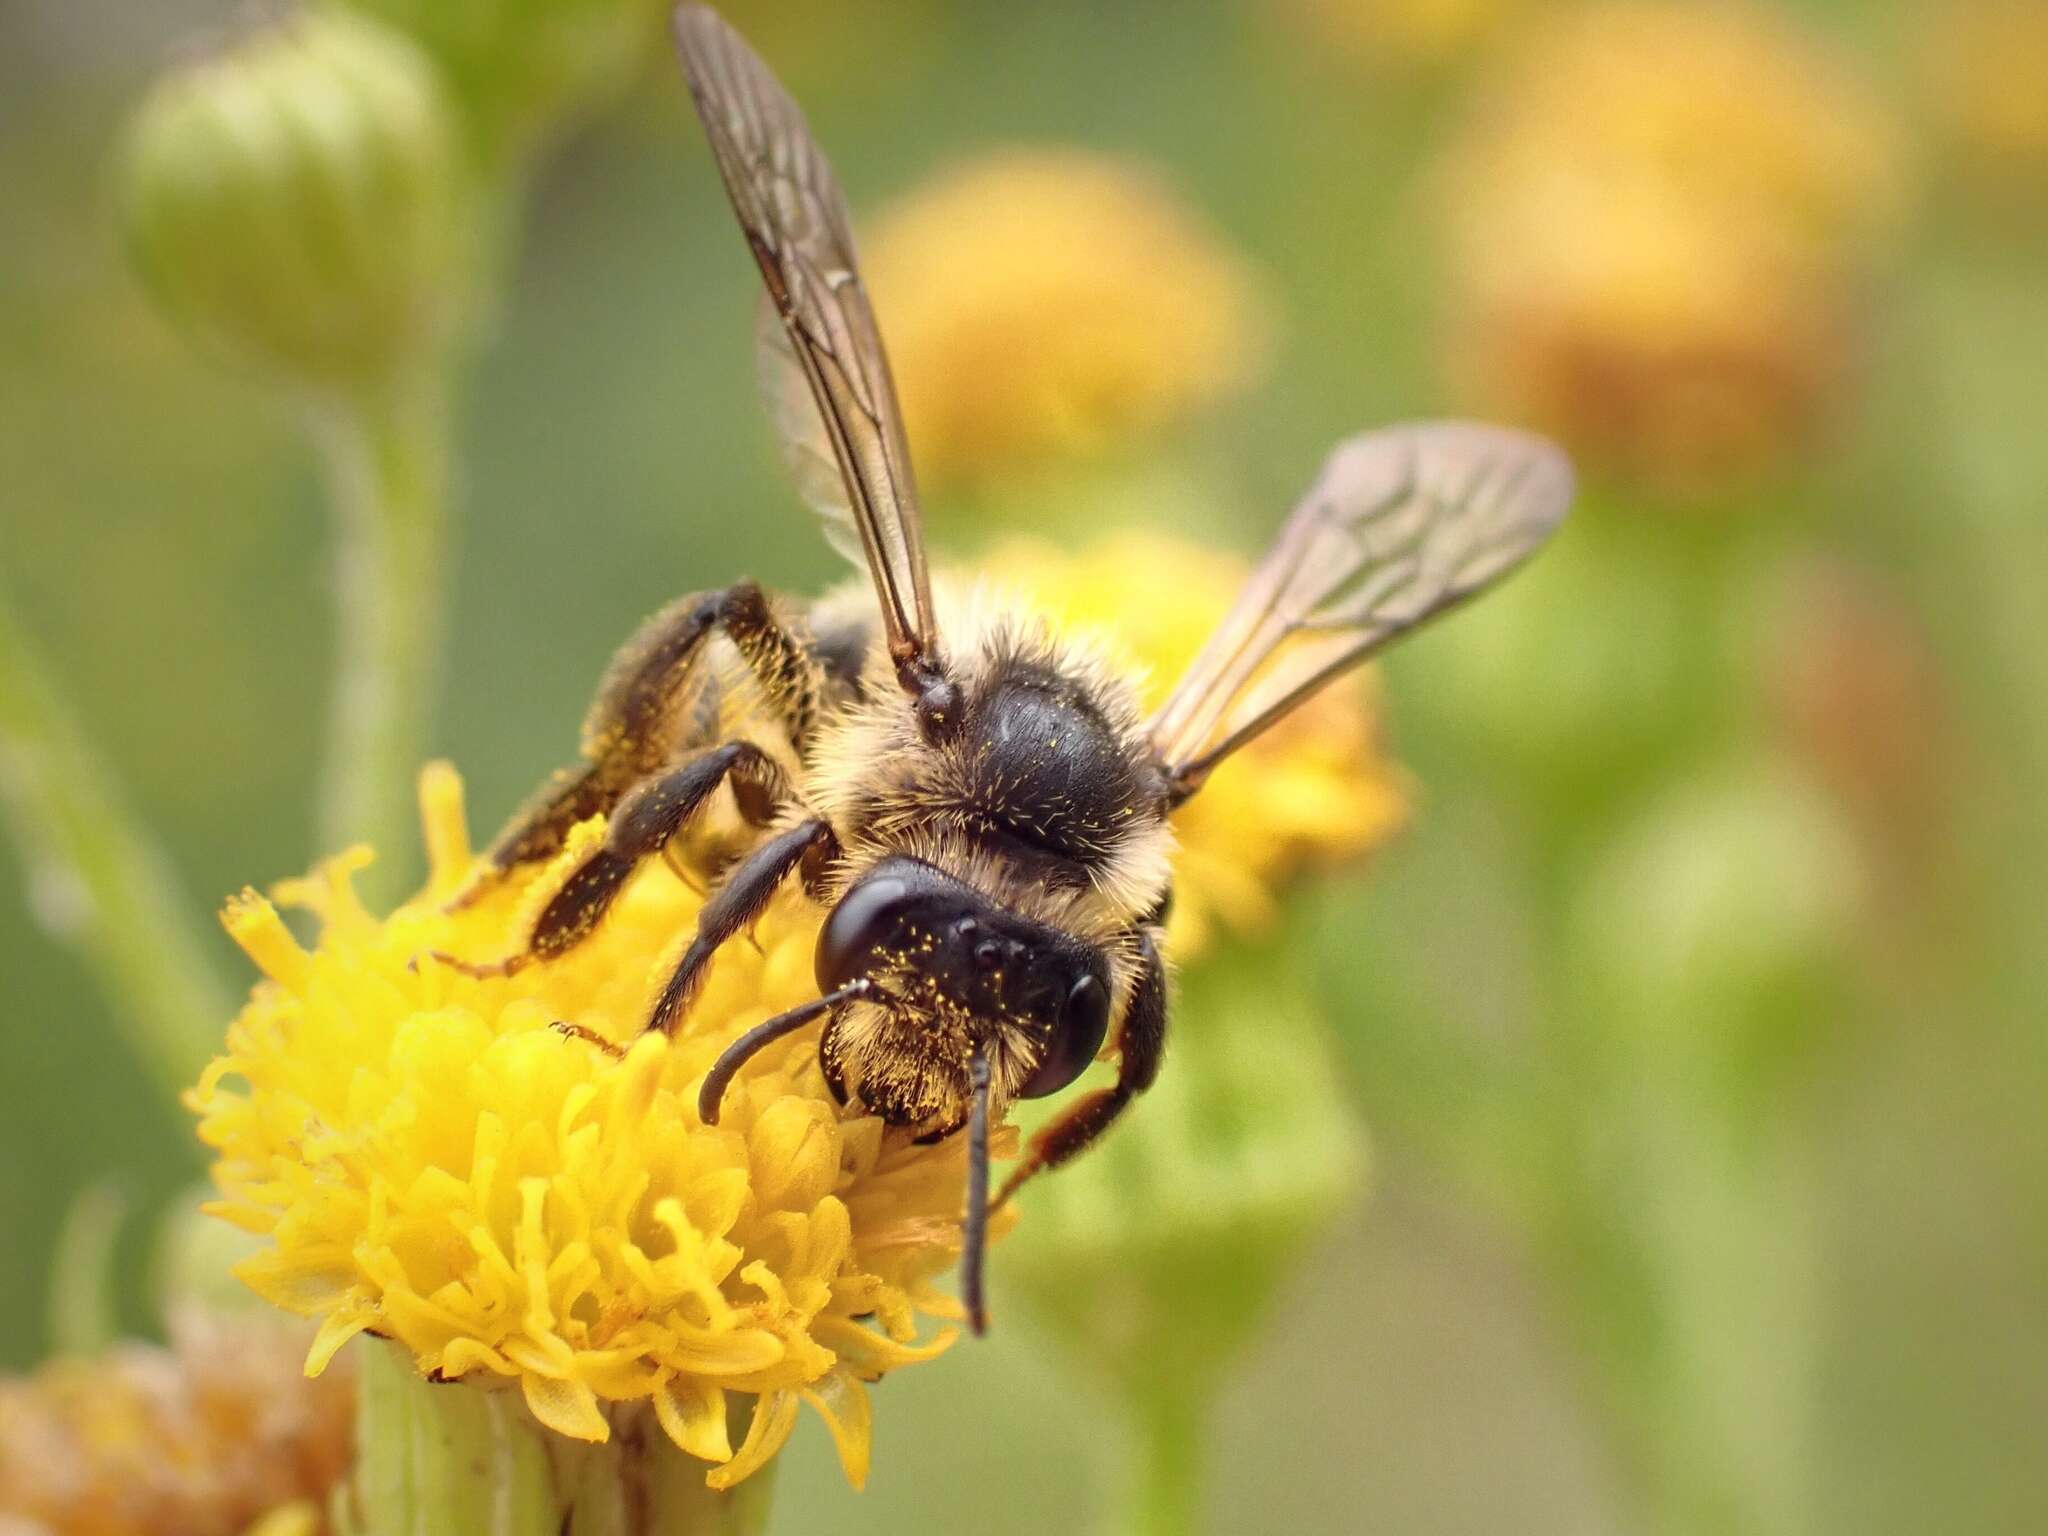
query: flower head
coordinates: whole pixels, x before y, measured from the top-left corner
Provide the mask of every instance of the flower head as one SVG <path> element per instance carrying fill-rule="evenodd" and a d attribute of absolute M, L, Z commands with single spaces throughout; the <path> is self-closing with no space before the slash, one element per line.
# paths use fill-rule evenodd
<path fill-rule="evenodd" d="M 1485 410 L 1537 422 L 1609 461 L 1684 484 L 1773 456 L 1816 420 L 1855 360 L 1859 287 L 1875 239 L 1900 200 L 1899 146 L 1875 100 L 1788 24 L 1746 8 L 1622 0 L 1556 18 L 1534 33 L 1449 160 L 1441 185 L 1449 240 L 1449 362 L 1459 384 Z"/>
<path fill-rule="evenodd" d="M 639 1031 L 695 923 L 704 898 L 659 862 L 638 874 L 585 943 L 510 976 L 478 978 L 430 958 L 438 952 L 485 960 L 516 950 L 540 908 L 605 832 L 601 818 L 583 824 L 554 862 L 450 910 L 474 872 L 454 770 L 438 765 L 421 782 L 432 875 L 427 890 L 381 919 L 358 903 L 350 883 L 369 855 L 358 849 L 265 897 L 245 892 L 226 911 L 227 929 L 266 975 L 192 1096 L 223 1198 L 212 1209 L 269 1242 L 236 1272 L 267 1300 L 321 1320 L 307 1368 L 317 1373 L 348 1338 L 368 1329 L 396 1341 L 436 1378 L 520 1387 L 538 1419 L 570 1437 L 605 1440 L 617 1415 L 650 1408 L 677 1446 L 717 1465 L 708 1480 L 730 1487 L 776 1453 L 804 1401 L 820 1410 L 856 1483 L 868 1464 L 869 1416 L 863 1383 L 943 1350 L 951 1332 L 920 1339 L 920 1316 L 957 1317 L 957 1304 L 933 1285 L 960 1251 L 966 1138 L 922 1146 L 831 1100 L 807 1034 L 753 1056 L 727 1094 L 718 1126 L 701 1123 L 695 1087 L 727 1044 L 764 1017 L 810 1000 L 820 911 L 793 890 L 766 911 L 748 944 L 729 945 L 674 1038 Z M 1372 752 L 1364 694 L 1341 687 L 1218 773 L 1186 815 L 1176 945 L 1184 959 L 1213 923 L 1249 924 L 1266 913 L 1270 883 L 1303 859 L 1351 853 L 1382 838 L 1401 816 L 1400 787 Z M 1018 546 L 996 568 L 1018 592 L 1042 597 L 1053 623 L 1123 633 L 1126 655 L 1164 679 L 1176 674 L 1226 608 L 1240 573 L 1167 540 L 1126 537 L 1074 558 Z M 1175 601 L 1127 609 L 1127 574 L 1139 563 Z M 728 1439 L 727 1406 L 734 1394 L 755 1401 L 743 1444 Z M 278 906 L 309 910 L 319 927 L 313 948 L 294 938 Z"/>
<path fill-rule="evenodd" d="M 824 1414 L 851 1478 L 863 1478 L 869 1452 L 865 1381 L 943 1350 L 951 1333 L 919 1341 L 918 1313 L 953 1316 L 957 1306 L 931 1286 L 958 1251 L 964 1142 L 911 1146 L 870 1118 L 843 1118 L 825 1091 L 808 1041 L 757 1056 L 734 1085 L 716 1128 L 699 1121 L 693 1085 L 738 1031 L 808 997 L 817 914 L 793 896 L 768 910 L 751 945 L 732 945 L 678 1036 L 639 1035 L 653 994 L 693 930 L 702 898 L 661 866 L 642 872 L 588 943 L 512 978 L 476 980 L 425 957 L 436 951 L 489 958 L 517 947 L 536 910 L 603 831 L 587 822 L 553 864 L 454 914 L 445 905 L 473 870 L 454 772 L 437 766 L 422 779 L 433 878 L 426 892 L 381 920 L 362 909 L 350 886 L 362 849 L 276 891 L 279 903 L 311 911 L 321 930 L 316 948 L 301 947 L 270 900 L 245 892 L 224 915 L 230 933 L 266 974 L 192 1096 L 203 1139 L 216 1150 L 217 1213 L 271 1242 L 236 1273 L 272 1303 L 322 1320 L 306 1368 L 317 1373 L 352 1334 L 371 1329 L 398 1342 L 438 1378 L 519 1385 L 536 1417 L 565 1436 L 603 1441 L 616 1404 L 647 1404 L 681 1449 L 718 1464 L 707 1480 L 728 1487 L 775 1454 L 805 1400 Z M 757 1399 L 743 1445 L 728 1441 L 727 1398 Z M 552 1027 L 567 1022 L 626 1047 L 620 1057 Z"/>
<path fill-rule="evenodd" d="M 351 1393 L 345 1371 L 309 1384 L 297 1367 L 305 1342 L 302 1328 L 276 1319 L 188 1307 L 172 1314 L 169 1348 L 125 1343 L 97 1357 L 54 1360 L 29 1378 L 0 1381 L 0 1531 L 28 1530 L 56 1536 L 180 1536 L 239 1532 L 268 1511 L 323 1500 L 348 1466 Z"/>
<path fill-rule="evenodd" d="M 1094 455 L 1183 417 L 1246 378 L 1260 351 L 1259 305 L 1252 275 L 1145 167 L 1076 151 L 1018 150 L 993 153 L 941 176 L 883 214 L 868 245 L 867 265 L 921 474 L 936 481 L 984 478 L 1053 458 Z"/>

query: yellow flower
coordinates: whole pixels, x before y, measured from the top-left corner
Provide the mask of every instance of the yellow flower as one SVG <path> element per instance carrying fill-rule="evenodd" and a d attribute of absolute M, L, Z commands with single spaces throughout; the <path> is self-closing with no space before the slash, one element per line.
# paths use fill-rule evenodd
<path fill-rule="evenodd" d="M 1931 101 L 1947 135 L 1961 153 L 1966 167 L 1985 189 L 2040 206 L 2048 179 L 2048 92 L 2041 87 L 2048 74 L 2048 7 L 2039 0 L 1955 0 L 1929 9 L 1924 19 L 1925 43 L 1920 55 Z"/>
<path fill-rule="evenodd" d="M 43 1366 L 33 1377 L 0 1381 L 0 1530 L 74 1536 L 174 1536 L 237 1531 L 272 1510 L 325 1499 L 349 1463 L 351 1390 L 346 1372 L 309 1384 L 296 1367 L 306 1341 L 301 1327 L 278 1320 L 185 1308 L 172 1315 L 169 1348 L 127 1343 L 91 1359 L 62 1359 Z"/>
<path fill-rule="evenodd" d="M 1368 670 L 1327 689 L 1220 767 L 1174 819 L 1179 843 L 1169 935 L 1171 954 L 1183 964 L 1197 957 L 1223 929 L 1245 934 L 1266 926 L 1276 913 L 1276 889 L 1285 878 L 1306 864 L 1339 862 L 1376 848 L 1402 827 L 1409 813 L 1406 777 L 1380 752 L 1378 675 Z M 1131 531 L 1109 536 L 1076 555 L 1065 555 L 1043 542 L 1016 539 L 993 550 L 987 563 L 1003 582 L 1061 621 L 1106 633 L 1146 677 L 1145 707 L 1157 706 L 1216 628 L 1247 574 L 1238 560 L 1177 540 Z M 1143 600 L 1134 599 L 1132 572 L 1144 572 Z"/>
<path fill-rule="evenodd" d="M 1613 2 L 1551 21 L 1531 38 L 1448 160 L 1441 186 L 1448 233 L 1449 363 L 1460 386 L 1483 410 L 1545 425 L 1595 456 L 1685 484 L 1778 454 L 1819 418 L 1854 363 L 1859 326 L 1858 289 L 1876 238 L 1901 200 L 1900 150 L 1879 105 L 1828 56 L 1777 19 L 1742 7 Z"/>
<path fill-rule="evenodd" d="M 763 1018 L 811 999 L 819 910 L 792 890 L 765 913 L 750 945 L 729 947 L 675 1038 L 638 1032 L 696 922 L 703 898 L 658 861 L 635 877 L 593 936 L 563 956 L 507 977 L 475 978 L 429 958 L 436 951 L 485 960 L 516 950 L 539 908 L 604 833 L 601 818 L 581 825 L 556 861 L 452 913 L 446 907 L 475 871 L 454 770 L 440 764 L 422 776 L 422 805 L 433 874 L 425 891 L 381 920 L 359 905 L 350 883 L 369 855 L 357 849 L 274 894 L 318 920 L 317 944 L 303 947 L 271 901 L 247 892 L 227 907 L 227 929 L 266 975 L 192 1095 L 223 1198 L 210 1209 L 270 1242 L 236 1272 L 270 1302 L 321 1321 L 306 1367 L 316 1374 L 350 1336 L 368 1329 L 398 1342 L 434 1377 L 521 1388 L 536 1418 L 566 1436 L 604 1441 L 621 1415 L 650 1411 L 682 1450 L 717 1464 L 707 1481 L 728 1488 L 773 1457 L 805 1401 L 824 1415 L 850 1479 L 861 1482 L 870 1456 L 866 1381 L 940 1352 L 952 1331 L 918 1342 L 918 1316 L 957 1317 L 957 1304 L 933 1285 L 959 1254 L 966 1138 L 920 1146 L 832 1103 L 807 1034 L 760 1053 L 741 1071 L 715 1128 L 699 1121 L 695 1085 L 726 1045 Z M 1185 960 L 1217 925 L 1253 926 L 1270 913 L 1273 883 L 1305 859 L 1339 857 L 1379 842 L 1404 814 L 1399 781 L 1374 751 L 1366 692 L 1343 685 L 1223 768 L 1184 814 L 1174 951 Z M 1163 682 L 1177 674 L 1221 616 L 1243 573 L 1231 562 L 1161 539 L 1124 536 L 1077 557 L 1018 545 L 995 568 L 1057 623 L 1118 632 L 1127 653 Z M 1140 566 L 1172 601 L 1127 609 L 1128 571 Z M 755 1400 L 744 1443 L 727 1439 L 730 1395 Z M 627 1048 L 620 1057 L 553 1027 L 568 1022 Z"/>
<path fill-rule="evenodd" d="M 1261 328 L 1253 277 L 1144 166 L 1077 151 L 1017 149 L 993 153 L 942 176 L 882 215 L 868 248 L 867 264 L 921 475 L 934 482 L 982 479 L 1050 458 L 1098 454 L 1196 411 L 1245 379 L 1258 358 Z"/>
<path fill-rule="evenodd" d="M 645 1404 L 682 1450 L 717 1464 L 706 1481 L 727 1488 L 769 1460 L 808 1401 L 825 1417 L 851 1481 L 865 1477 L 870 1427 L 863 1382 L 942 1351 L 952 1331 L 917 1342 L 917 1313 L 954 1316 L 958 1306 L 931 1285 L 958 1254 L 965 1138 L 919 1147 L 833 1107 L 807 1038 L 755 1058 L 730 1092 L 717 1128 L 699 1122 L 693 1086 L 729 1040 L 767 1015 L 809 999 L 818 914 L 793 895 L 768 910 L 749 945 L 731 946 L 677 1038 L 639 1034 L 654 992 L 694 929 L 702 898 L 658 863 L 633 881 L 593 938 L 569 954 L 508 979 L 472 979 L 426 957 L 434 950 L 487 959 L 516 948 L 541 903 L 603 834 L 601 820 L 584 824 L 554 864 L 453 915 L 443 907 L 474 871 L 454 770 L 438 764 L 422 776 L 422 801 L 433 872 L 428 890 L 380 921 L 356 902 L 350 878 L 369 861 L 361 849 L 277 890 L 279 903 L 312 911 L 321 929 L 315 949 L 302 948 L 270 901 L 248 891 L 227 907 L 226 927 L 266 976 L 192 1095 L 223 1198 L 210 1209 L 271 1242 L 236 1273 L 270 1302 L 321 1321 L 306 1367 L 317 1374 L 350 1336 L 369 1329 L 397 1341 L 437 1378 L 519 1385 L 539 1421 L 578 1440 L 607 1440 L 618 1405 Z M 745 1441 L 735 1452 L 726 1432 L 728 1393 L 756 1399 Z M 630 1047 L 620 1059 L 551 1027 L 568 1021 Z"/>

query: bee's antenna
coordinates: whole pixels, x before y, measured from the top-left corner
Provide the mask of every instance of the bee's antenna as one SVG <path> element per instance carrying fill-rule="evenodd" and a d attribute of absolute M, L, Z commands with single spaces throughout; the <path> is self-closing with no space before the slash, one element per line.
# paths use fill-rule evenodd
<path fill-rule="evenodd" d="M 875 991 L 875 984 L 863 976 L 813 1001 L 773 1017 L 752 1028 L 727 1047 L 707 1073 L 699 1094 L 699 1116 L 705 1125 L 717 1125 L 725 1091 L 744 1063 L 765 1047 L 846 1002 L 863 998 Z"/>
<path fill-rule="evenodd" d="M 986 1333 L 987 1321 L 984 1288 L 984 1265 L 988 1217 L 990 1068 L 982 1048 L 976 1045 L 970 1063 L 972 1098 L 969 1126 L 968 1169 L 961 1267 L 961 1290 L 970 1328 L 978 1336 Z"/>

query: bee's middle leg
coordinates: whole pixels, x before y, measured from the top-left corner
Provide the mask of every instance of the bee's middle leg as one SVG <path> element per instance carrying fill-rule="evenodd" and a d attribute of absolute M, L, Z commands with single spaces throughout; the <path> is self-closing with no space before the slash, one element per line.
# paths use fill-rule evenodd
<path fill-rule="evenodd" d="M 625 797 L 611 817 L 605 841 L 576 868 L 537 918 L 525 952 L 496 967 L 508 973 L 533 960 L 551 958 L 577 946 L 595 929 L 632 873 L 647 858 L 658 853 L 690 823 L 721 784 L 730 784 L 743 817 L 757 826 L 770 821 L 789 791 L 780 766 L 750 742 L 736 741 L 712 749 L 643 784 Z"/>
<path fill-rule="evenodd" d="M 654 1005 L 647 1028 L 673 1032 L 701 985 L 718 950 L 758 919 L 790 873 L 800 871 L 808 889 L 815 893 L 840 854 L 840 844 L 829 823 L 821 818 L 800 822 L 764 842 L 734 868 L 700 914 L 698 930 Z"/>

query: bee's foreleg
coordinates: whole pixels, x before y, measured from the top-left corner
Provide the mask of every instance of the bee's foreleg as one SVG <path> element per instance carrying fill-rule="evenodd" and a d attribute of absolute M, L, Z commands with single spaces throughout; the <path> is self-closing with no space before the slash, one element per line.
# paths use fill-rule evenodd
<path fill-rule="evenodd" d="M 1118 1077 L 1113 1085 L 1075 1102 L 1033 1136 L 1022 1161 L 1009 1175 L 990 1209 L 999 1210 L 1026 1181 L 1040 1172 L 1070 1161 L 1109 1129 L 1130 1103 L 1155 1081 L 1163 1055 L 1167 1021 L 1167 985 L 1154 931 L 1142 930 L 1139 937 L 1141 969 L 1120 1031 Z"/>
<path fill-rule="evenodd" d="M 967 1185 L 962 1229 L 961 1294 L 971 1330 L 978 1336 L 988 1331 L 984 1281 L 988 1219 L 992 1209 L 988 1200 L 990 1088 L 990 1068 L 981 1048 L 977 1046 L 970 1061 L 970 1086 L 971 1098 Z"/>
<path fill-rule="evenodd" d="M 828 822 L 816 819 L 802 822 L 763 843 L 738 864 L 701 913 L 698 930 L 654 1006 L 647 1027 L 671 1033 L 694 997 L 717 950 L 756 920 L 787 877 L 802 865 L 807 882 L 814 885 L 817 872 L 838 855 L 838 841 Z"/>
<path fill-rule="evenodd" d="M 788 791 L 781 769 L 756 746 L 740 740 L 712 749 L 660 777 L 645 782 L 622 801 L 610 820 L 605 842 L 572 873 L 535 922 L 527 953 L 534 958 L 549 958 L 576 946 L 595 928 L 632 872 L 683 830 L 722 783 L 731 783 L 741 809 L 756 825 L 768 819 Z"/>

